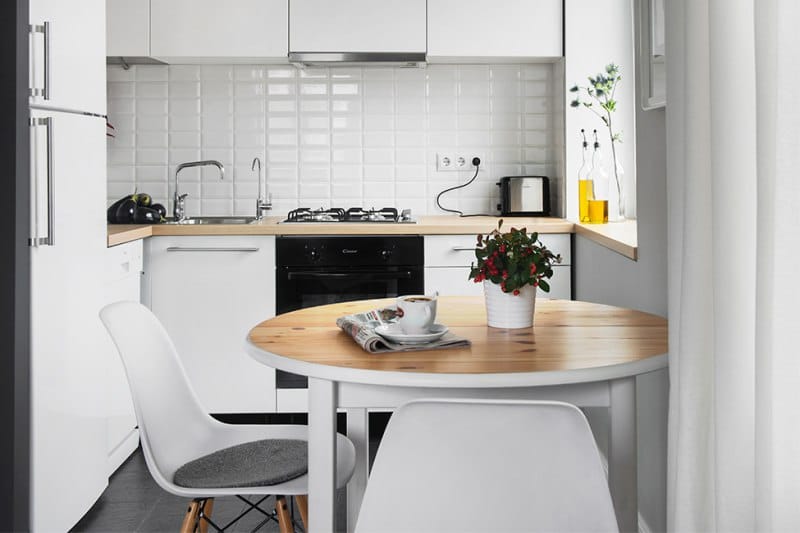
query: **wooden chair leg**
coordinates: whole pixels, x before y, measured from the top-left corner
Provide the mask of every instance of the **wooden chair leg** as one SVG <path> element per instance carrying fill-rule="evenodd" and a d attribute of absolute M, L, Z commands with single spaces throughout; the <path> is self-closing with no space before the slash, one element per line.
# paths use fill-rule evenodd
<path fill-rule="evenodd" d="M 212 514 L 214 502 L 214 498 L 209 498 L 204 501 L 202 508 L 202 515 L 210 518 Z M 207 533 L 209 524 L 208 521 L 201 519 L 199 523 L 198 529 L 199 533 Z"/>
<path fill-rule="evenodd" d="M 307 520 L 308 512 L 307 499 L 307 495 L 296 495 L 295 499 L 301 518 L 303 525 L 306 531 L 308 531 L 308 524 Z"/>
<path fill-rule="evenodd" d="M 180 533 L 193 533 L 194 531 L 198 516 L 201 501 L 196 499 L 191 501 L 188 507 L 181 526 Z"/>
<path fill-rule="evenodd" d="M 280 529 L 280 533 L 294 533 L 294 527 L 292 521 L 291 514 L 289 511 L 285 497 L 281 495 L 276 495 L 275 498 L 276 499 L 275 506 Z"/>

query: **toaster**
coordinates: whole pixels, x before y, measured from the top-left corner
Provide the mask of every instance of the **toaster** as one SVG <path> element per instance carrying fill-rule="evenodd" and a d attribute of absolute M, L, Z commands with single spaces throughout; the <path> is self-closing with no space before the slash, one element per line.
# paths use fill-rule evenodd
<path fill-rule="evenodd" d="M 550 216 L 549 180 L 546 176 L 514 176 L 510 177 L 503 177 L 497 184 L 500 188 L 500 198 L 501 202 L 498 206 L 502 216 Z"/>

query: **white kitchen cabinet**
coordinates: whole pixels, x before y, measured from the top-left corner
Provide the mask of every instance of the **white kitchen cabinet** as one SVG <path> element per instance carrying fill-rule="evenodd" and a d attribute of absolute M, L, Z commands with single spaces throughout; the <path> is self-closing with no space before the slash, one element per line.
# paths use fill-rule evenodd
<path fill-rule="evenodd" d="M 111 475 L 131 454 L 138 446 L 139 438 L 133 402 L 123 364 L 112 338 L 107 334 L 104 353 L 106 365 L 106 399 L 105 404 L 107 411 L 107 442 L 108 474 Z M 112 247 L 106 250 L 105 263 L 105 305 L 120 301 L 140 301 L 141 283 L 143 264 L 143 243 L 139 240 Z"/>
<path fill-rule="evenodd" d="M 165 62 L 201 63 L 224 60 L 228 62 L 241 62 L 287 60 L 288 48 L 288 0 L 228 0 L 224 2 L 217 0 L 150 0 L 151 56 Z"/>
<path fill-rule="evenodd" d="M 150 0 L 106 0 L 106 56 L 119 57 L 150 57 Z"/>
<path fill-rule="evenodd" d="M 426 0 L 338 0 L 334 2 L 327 0 L 291 0 L 290 33 L 290 51 L 295 52 L 345 52 L 426 53 Z"/>
<path fill-rule="evenodd" d="M 489 60 L 493 58 L 553 58 L 562 56 L 562 29 L 563 23 L 562 0 L 505 0 L 501 2 L 489 0 L 427 0 L 428 51 L 428 62 L 475 60 Z"/>
<path fill-rule="evenodd" d="M 468 279 L 470 266 L 475 260 L 474 250 L 476 245 L 476 235 L 433 235 L 424 237 L 425 255 L 425 293 L 429 294 L 438 291 L 442 295 L 483 295 L 482 284 L 477 284 Z M 539 289 L 537 293 L 538 298 L 571 299 L 571 236 L 567 234 L 539 234 L 539 240 L 553 252 L 562 256 L 562 262 L 554 267 L 554 276 L 548 281 L 552 289 L 547 293 Z"/>
<path fill-rule="evenodd" d="M 29 104 L 95 113 L 102 116 L 106 114 L 105 9 L 105 0 L 31 0 L 29 8 L 29 22 L 33 29 L 29 36 L 29 86 L 34 91 Z"/>
<path fill-rule="evenodd" d="M 191 383 L 203 407 L 210 413 L 261 413 L 275 411 L 274 370 L 253 360 L 245 351 L 246 334 L 254 325 L 275 315 L 275 238 L 271 236 L 181 236 L 177 237 L 152 237 L 146 243 L 144 297 L 171 337 L 180 356 Z"/>

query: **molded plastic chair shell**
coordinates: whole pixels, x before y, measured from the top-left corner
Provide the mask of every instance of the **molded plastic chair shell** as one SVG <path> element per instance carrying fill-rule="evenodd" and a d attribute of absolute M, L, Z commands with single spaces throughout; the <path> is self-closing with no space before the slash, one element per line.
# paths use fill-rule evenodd
<path fill-rule="evenodd" d="M 202 407 L 189 381 L 173 344 L 162 325 L 149 309 L 137 302 L 118 302 L 101 309 L 100 317 L 110 334 L 122 358 L 131 390 L 144 456 L 151 475 L 164 490 L 176 495 L 193 498 L 238 495 L 270 494 L 293 495 L 307 494 L 308 474 L 282 483 L 268 486 L 206 489 L 179 487 L 172 482 L 175 471 L 185 463 L 220 449 L 260 439 L 298 439 L 307 441 L 307 427 L 299 425 L 233 425 L 220 422 L 210 416 Z M 337 486 L 343 487 L 352 475 L 355 463 L 355 453 L 352 441 L 341 435 L 337 435 Z"/>
<path fill-rule="evenodd" d="M 404 532 L 553 532 L 606 532 L 618 530 L 610 493 L 598 450 L 585 416 L 576 406 L 559 402 L 452 400 L 422 400 L 408 403 L 398 409 L 391 418 L 378 451 L 367 486 L 355 533 Z"/>

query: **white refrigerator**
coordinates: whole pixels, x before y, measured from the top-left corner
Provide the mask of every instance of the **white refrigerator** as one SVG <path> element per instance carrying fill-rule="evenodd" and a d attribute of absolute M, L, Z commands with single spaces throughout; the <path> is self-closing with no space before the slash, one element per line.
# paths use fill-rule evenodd
<path fill-rule="evenodd" d="M 103 301 L 104 252 L 106 247 L 105 201 L 106 197 L 105 4 L 104 0 L 30 0 L 30 49 L 31 233 L 29 241 L 31 262 L 31 531 L 68 531 L 89 509 L 107 485 L 106 413 L 104 404 L 105 333 L 97 315 Z"/>

